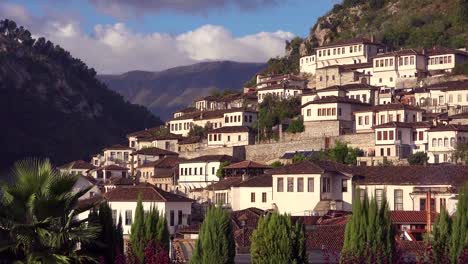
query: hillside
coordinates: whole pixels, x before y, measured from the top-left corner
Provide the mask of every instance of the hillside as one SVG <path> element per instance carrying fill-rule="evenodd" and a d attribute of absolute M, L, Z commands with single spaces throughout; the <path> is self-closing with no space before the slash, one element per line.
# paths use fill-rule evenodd
<path fill-rule="evenodd" d="M 205 62 L 187 66 L 176 67 L 160 72 L 153 72 L 135 71 L 126 73 L 119 75 L 99 75 L 98 78 L 108 85 L 108 87 L 120 93 L 131 102 L 145 106 L 150 109 L 150 111 L 164 119 L 170 118 L 172 112 L 185 107 L 192 103 L 193 99 L 202 96 L 209 95 L 212 90 L 241 90 L 243 83 L 262 69 L 266 67 L 266 64 L 258 63 L 242 63 L 227 61 L 218 61 L 216 62 Z"/>
<path fill-rule="evenodd" d="M 337 4 L 326 14 L 318 19 L 313 25 L 308 36 L 302 39 L 298 37 L 287 43 L 286 50 L 288 55 L 282 58 L 273 58 L 269 60 L 267 72 L 285 73 L 290 72 L 298 72 L 298 64 L 300 56 L 310 55 L 315 47 L 338 40 L 361 36 L 374 39 L 386 45 L 389 49 L 410 48 L 430 48 L 434 46 L 444 46 L 454 48 L 468 47 L 468 0 L 345 0 Z"/>
<path fill-rule="evenodd" d="M 26 157 L 50 157 L 57 165 L 73 159 L 86 158 L 108 145 L 122 142 L 129 132 L 161 124 L 160 119 L 155 117 L 143 107 L 130 104 L 124 100 L 122 96 L 110 90 L 95 78 L 96 72 L 78 59 L 74 58 L 66 51 L 43 38 L 32 40 L 30 32 L 21 27 L 17 28 L 14 21 L 0 21 L 0 117 L 2 121 L 0 144 L 3 149 L 0 170 L 12 164 L 13 161 Z"/>

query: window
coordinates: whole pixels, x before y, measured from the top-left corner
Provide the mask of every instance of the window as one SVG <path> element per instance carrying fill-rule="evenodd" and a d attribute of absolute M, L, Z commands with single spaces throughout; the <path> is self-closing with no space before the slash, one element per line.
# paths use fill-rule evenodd
<path fill-rule="evenodd" d="M 210 174 L 215 175 L 215 167 L 212 167 L 212 173 Z"/>
<path fill-rule="evenodd" d="M 360 115 L 358 118 L 358 125 L 362 125 L 362 118 Z"/>
<path fill-rule="evenodd" d="M 332 115 L 335 116 L 336 114 L 336 108 L 332 108 Z"/>
<path fill-rule="evenodd" d="M 308 188 L 308 192 L 314 192 L 314 178 L 308 178 L 307 180 Z"/>
<path fill-rule="evenodd" d="M 425 132 L 421 131 L 419 133 L 419 140 L 424 140 L 424 133 Z"/>
<path fill-rule="evenodd" d="M 440 198 L 440 210 L 442 210 L 446 208 L 446 198 Z"/>
<path fill-rule="evenodd" d="M 449 144 L 448 139 L 448 138 L 444 138 L 444 147 L 448 147 L 448 142 Z"/>
<path fill-rule="evenodd" d="M 403 65 L 403 58 L 400 57 L 399 60 L 399 65 Z"/>
<path fill-rule="evenodd" d="M 395 189 L 394 192 L 394 210 L 403 210 L 403 190 L 401 189 Z"/>
<path fill-rule="evenodd" d="M 411 56 L 410 59 L 410 65 L 414 65 L 414 56 Z"/>
<path fill-rule="evenodd" d="M 404 65 L 408 65 L 408 57 L 404 57 Z"/>
<path fill-rule="evenodd" d="M 420 212 L 421 211 L 426 211 L 426 198 L 420 198 L 419 203 Z"/>
<path fill-rule="evenodd" d="M 331 188 L 330 187 L 331 182 L 329 181 L 331 181 L 329 177 L 323 177 L 322 180 L 322 192 L 326 193 L 330 192 Z"/>
<path fill-rule="evenodd" d="M 369 116 L 365 116 L 365 125 L 369 125 Z"/>
<path fill-rule="evenodd" d="M 178 225 L 182 225 L 182 219 L 183 221 L 182 217 L 183 215 L 182 210 L 178 210 Z"/>
<path fill-rule="evenodd" d="M 345 48 L 343 46 L 342 50 L 342 54 L 345 54 Z"/>
<path fill-rule="evenodd" d="M 389 61 L 389 66 L 393 66 L 393 59 L 392 57 Z"/>
<path fill-rule="evenodd" d="M 292 177 L 288 177 L 287 180 L 287 192 L 294 192 L 294 178 Z"/>
<path fill-rule="evenodd" d="M 389 148 L 387 148 L 387 156 L 391 156 L 391 149 Z"/>
<path fill-rule="evenodd" d="M 375 195 L 377 203 L 378 206 L 380 207 L 382 203 L 383 197 L 383 191 L 385 190 L 381 189 L 376 189 L 375 191 Z"/>
<path fill-rule="evenodd" d="M 251 203 L 255 203 L 255 192 L 251 192 L 251 198 L 250 201 L 251 199 Z"/>
<path fill-rule="evenodd" d="M 348 180 L 346 179 L 342 179 L 341 182 L 342 192 L 348 192 Z"/>
<path fill-rule="evenodd" d="M 432 147 L 437 147 L 437 139 L 433 138 L 435 139 L 432 139 Z"/>
<path fill-rule="evenodd" d="M 277 192 L 283 192 L 284 188 L 284 185 L 283 178 L 277 178 Z"/>
<path fill-rule="evenodd" d="M 440 137 L 438 140 L 438 145 L 439 147 L 443 147 L 443 141 Z"/>
<path fill-rule="evenodd" d="M 125 225 L 131 225 L 132 223 L 132 210 L 126 210 L 125 213 Z"/>
<path fill-rule="evenodd" d="M 453 137 L 451 138 L 450 139 L 450 147 L 454 147 L 455 143 L 455 138 Z"/>
<path fill-rule="evenodd" d="M 174 226 L 174 219 L 175 215 L 174 214 L 174 210 L 170 210 L 170 226 Z"/>
<path fill-rule="evenodd" d="M 388 120 L 388 122 L 393 122 L 393 116 L 394 115 L 390 114 Z"/>
<path fill-rule="evenodd" d="M 389 140 L 394 140 L 394 131 L 389 131 Z"/>
<path fill-rule="evenodd" d="M 266 203 L 267 201 L 267 194 L 268 193 L 264 192 L 262 194 L 262 203 Z"/>
<path fill-rule="evenodd" d="M 383 132 L 379 131 L 377 133 L 377 140 L 382 140 L 382 133 Z"/>
<path fill-rule="evenodd" d="M 388 131 L 383 131 L 383 140 L 388 140 Z"/>
<path fill-rule="evenodd" d="M 238 141 L 241 141 L 241 135 L 238 135 Z"/>
<path fill-rule="evenodd" d="M 200 167 L 200 175 L 203 175 L 203 169 L 204 168 Z"/>
<path fill-rule="evenodd" d="M 230 140 L 230 136 L 227 136 L 227 140 L 229 143 Z"/>
<path fill-rule="evenodd" d="M 311 109 L 307 109 L 307 116 L 311 116 Z"/>
<path fill-rule="evenodd" d="M 303 192 L 304 190 L 304 178 L 298 178 L 297 181 L 297 192 Z"/>

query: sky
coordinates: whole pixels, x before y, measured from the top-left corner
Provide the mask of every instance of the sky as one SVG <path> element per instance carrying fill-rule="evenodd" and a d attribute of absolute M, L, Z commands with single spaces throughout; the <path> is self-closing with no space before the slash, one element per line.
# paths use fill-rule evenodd
<path fill-rule="evenodd" d="M 296 36 L 303 37 L 307 36 L 316 19 L 326 13 L 339 0 L 0 0 L 0 17 L 11 19 L 30 30 L 35 38 L 42 36 L 70 51 L 72 55 L 79 58 L 102 74 L 117 74 L 134 70 L 158 71 L 178 66 L 213 60 L 228 60 L 244 62 L 266 62 L 269 58 L 284 55 L 284 42 Z"/>

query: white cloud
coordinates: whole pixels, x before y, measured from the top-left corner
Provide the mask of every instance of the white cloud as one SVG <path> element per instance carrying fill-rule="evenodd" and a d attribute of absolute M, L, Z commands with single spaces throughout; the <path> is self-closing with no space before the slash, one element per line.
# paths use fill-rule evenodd
<path fill-rule="evenodd" d="M 269 58 L 284 54 L 284 42 L 293 37 L 292 33 L 282 31 L 272 32 L 262 32 L 255 34 L 238 37 L 233 36 L 230 31 L 221 26 L 211 25 L 206 25 L 189 32 L 178 35 L 172 35 L 157 32 L 151 33 L 141 33 L 131 30 L 123 23 L 118 23 L 111 25 L 96 25 L 91 34 L 82 30 L 79 21 L 62 17 L 52 17 L 44 18 L 34 17 L 21 6 L 0 4 L 0 16 L 7 10 L 16 10 L 8 16 L 27 27 L 32 27 L 34 36 L 43 36 L 70 51 L 72 55 L 81 59 L 100 73 L 120 73 L 133 70 L 141 70 L 156 71 L 177 66 L 210 60 L 230 60 L 246 62 L 266 62 Z"/>

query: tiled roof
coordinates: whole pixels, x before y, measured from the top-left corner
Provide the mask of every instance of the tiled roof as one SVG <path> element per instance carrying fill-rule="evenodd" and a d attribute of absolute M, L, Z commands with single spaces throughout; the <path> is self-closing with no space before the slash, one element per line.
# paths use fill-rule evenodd
<path fill-rule="evenodd" d="M 322 46 L 317 48 L 317 49 L 326 48 L 330 47 L 347 45 L 360 44 L 365 44 L 382 45 L 369 39 L 361 37 L 358 37 L 356 38 L 347 39 L 335 41 L 327 44 L 322 45 Z"/>
<path fill-rule="evenodd" d="M 306 247 L 308 251 L 317 250 L 326 250 L 334 252 L 340 252 L 343 246 L 344 242 L 344 234 L 346 225 L 317 225 L 311 230 L 306 231 Z"/>
<path fill-rule="evenodd" d="M 357 184 L 382 185 L 463 185 L 464 182 L 468 181 L 468 166 L 452 165 L 440 165 L 422 166 L 416 166 L 356 166 L 354 169 L 354 174 L 362 176 L 356 179 Z"/>
<path fill-rule="evenodd" d="M 421 49 L 401 49 L 403 50 L 394 51 L 378 54 L 373 58 L 377 58 L 394 56 L 398 56 L 413 55 L 423 55 L 423 50 Z"/>
<path fill-rule="evenodd" d="M 178 111 L 173 112 L 175 113 L 189 113 L 197 111 L 197 108 L 193 107 L 188 107 L 183 109 L 182 109 Z"/>
<path fill-rule="evenodd" d="M 139 154 L 142 155 L 154 156 L 165 155 L 178 155 L 178 153 L 171 151 L 154 147 L 151 147 L 147 148 L 143 148 L 133 153 L 133 155 Z"/>
<path fill-rule="evenodd" d="M 110 170 L 123 171 L 127 171 L 128 169 L 128 168 L 120 166 L 113 164 L 109 165 L 108 165 L 101 167 L 100 167 L 94 170 Z"/>
<path fill-rule="evenodd" d="M 179 140 L 178 145 L 193 144 L 200 142 L 201 138 L 197 136 L 194 136 L 192 137 L 183 138 L 180 142 Z"/>
<path fill-rule="evenodd" d="M 440 125 L 430 129 L 429 131 L 431 132 L 446 131 L 459 131 L 468 132 L 468 125 L 446 124 L 448 125 Z"/>
<path fill-rule="evenodd" d="M 104 149 L 103 150 L 103 151 L 110 150 L 134 150 L 128 146 L 123 145 L 119 144 L 117 144 L 112 146 L 111 146 Z"/>
<path fill-rule="evenodd" d="M 144 202 L 193 202 L 193 200 L 183 196 L 163 191 L 163 190 L 153 186 L 149 185 L 137 185 L 135 186 L 120 186 L 104 194 L 105 199 L 111 202 L 137 201 L 140 193 Z"/>
<path fill-rule="evenodd" d="M 237 159 L 231 156 L 227 155 L 203 155 L 205 156 L 201 156 L 194 158 L 181 162 L 182 163 L 204 162 L 217 161 L 223 162 L 224 161 L 236 162 L 237 160 Z"/>
<path fill-rule="evenodd" d="M 133 179 L 124 177 L 118 177 L 114 176 L 107 180 L 106 180 L 105 184 L 108 185 L 132 185 L 135 183 Z"/>
<path fill-rule="evenodd" d="M 134 132 L 126 135 L 128 136 L 126 137 L 135 137 L 151 135 L 158 132 L 163 128 L 160 127 L 155 127 L 151 128 L 149 128 L 139 131 Z"/>
<path fill-rule="evenodd" d="M 139 168 L 173 168 L 177 166 L 181 161 L 185 161 L 186 159 L 178 157 L 173 156 L 169 156 L 158 160 L 150 162 L 147 163 L 139 166 Z"/>
<path fill-rule="evenodd" d="M 236 187 L 272 187 L 272 177 L 271 175 L 263 174 L 265 175 L 260 175 L 252 177 L 238 184 Z"/>
<path fill-rule="evenodd" d="M 375 129 L 384 128 L 393 128 L 397 127 L 408 128 L 413 128 L 413 124 L 412 123 L 398 122 L 389 122 L 387 123 L 382 124 L 378 125 L 372 127 Z"/>
<path fill-rule="evenodd" d="M 302 77 L 290 74 L 282 74 L 280 75 L 264 76 L 260 77 L 264 79 L 269 78 L 268 80 L 260 81 L 257 85 L 261 84 L 266 83 L 277 81 L 287 80 L 300 81 L 306 81 L 306 79 L 302 78 Z"/>
<path fill-rule="evenodd" d="M 392 223 L 395 224 L 426 224 L 427 222 L 427 212 L 425 211 L 390 211 L 390 218 Z M 433 212 L 431 214 L 431 222 L 435 222 L 436 216 L 437 218 L 437 213 Z"/>
<path fill-rule="evenodd" d="M 180 140 L 182 136 L 170 133 L 163 133 L 161 134 L 157 134 L 142 136 L 138 136 L 139 141 L 150 142 L 158 140 Z"/>
<path fill-rule="evenodd" d="M 258 88 L 257 91 L 264 91 L 280 89 L 297 90 L 302 90 L 306 89 L 298 86 L 290 85 L 289 85 L 285 83 L 284 84 L 280 84 L 268 86 L 266 87 Z"/>
<path fill-rule="evenodd" d="M 368 68 L 372 68 L 373 67 L 373 63 L 371 62 L 367 63 L 364 63 L 348 64 L 341 65 L 339 64 L 322 67 L 317 69 L 317 71 L 319 71 L 325 69 L 329 69 L 338 68 L 342 71 L 354 71 L 358 69 Z"/>
<path fill-rule="evenodd" d="M 263 164 L 258 163 L 253 161 L 247 160 L 236 163 L 232 164 L 231 164 L 223 168 L 226 169 L 233 169 L 252 168 L 263 168 L 267 169 L 272 167 L 271 166 Z"/>
<path fill-rule="evenodd" d="M 370 104 L 361 102 L 361 101 L 354 99 L 344 97 L 334 96 L 328 96 L 326 97 L 322 97 L 322 98 L 307 102 L 306 104 L 302 105 L 302 107 L 304 107 L 313 104 L 317 104 L 336 103 L 341 103 L 354 104 L 366 106 L 370 106 Z"/>
<path fill-rule="evenodd" d="M 457 54 L 461 55 L 468 56 L 468 52 L 456 49 L 452 49 L 444 47 L 434 47 L 434 48 L 426 50 L 428 56 L 432 56 L 450 54 Z"/>
<path fill-rule="evenodd" d="M 409 110 L 425 112 L 423 111 L 425 110 L 414 106 L 402 104 L 400 103 L 393 103 L 391 104 L 385 104 L 377 105 L 373 106 L 368 109 L 364 110 L 355 111 L 355 113 L 362 112 L 377 112 L 381 111 L 398 110 Z"/>
<path fill-rule="evenodd" d="M 223 117 L 225 113 L 238 112 L 257 112 L 255 111 L 250 109 L 238 108 L 230 108 L 232 109 L 215 110 L 203 111 L 199 111 L 191 113 L 188 113 L 182 116 L 171 119 L 170 121 L 183 120 L 187 120 L 191 119 L 196 120 L 204 120 L 208 119 L 221 118 Z"/>
<path fill-rule="evenodd" d="M 227 177 L 215 183 L 207 186 L 207 187 L 204 188 L 207 190 L 225 190 L 229 189 L 233 186 L 235 186 L 240 183 L 242 182 L 242 177 Z"/>
<path fill-rule="evenodd" d="M 329 161 L 310 161 L 306 160 L 301 162 L 295 163 L 271 170 L 267 173 L 274 175 L 297 174 L 321 174 L 327 172 L 335 172 L 345 174 L 352 173 L 353 168 L 349 166 Z"/>
<path fill-rule="evenodd" d="M 426 90 L 436 90 L 449 91 L 464 90 L 468 90 L 468 79 L 464 79 L 466 80 L 451 81 L 440 83 L 438 83 L 419 88 L 415 89 L 415 93 L 424 93 L 428 91 Z"/>
<path fill-rule="evenodd" d="M 96 168 L 95 166 L 85 161 L 81 160 L 77 160 L 66 164 L 59 167 L 61 169 L 67 169 L 84 170 L 90 170 Z"/>
<path fill-rule="evenodd" d="M 378 90 L 379 88 L 375 86 L 373 86 L 366 84 L 349 84 L 345 85 L 337 85 L 331 86 L 321 89 L 314 91 L 317 93 L 331 91 L 337 91 L 341 90 L 342 91 L 361 90 Z"/>
<path fill-rule="evenodd" d="M 453 119 L 467 119 L 468 117 L 468 112 L 464 112 L 462 113 L 457 114 L 449 116 L 448 117 L 448 118 Z"/>
<path fill-rule="evenodd" d="M 223 127 L 211 130 L 207 133 L 237 133 L 246 132 L 250 132 L 250 128 L 246 126 L 225 126 Z"/>

